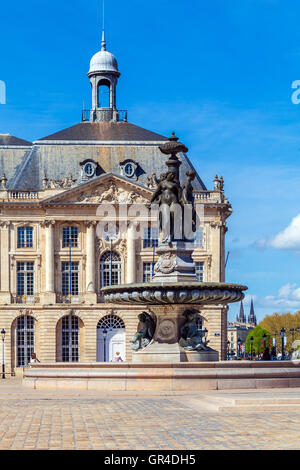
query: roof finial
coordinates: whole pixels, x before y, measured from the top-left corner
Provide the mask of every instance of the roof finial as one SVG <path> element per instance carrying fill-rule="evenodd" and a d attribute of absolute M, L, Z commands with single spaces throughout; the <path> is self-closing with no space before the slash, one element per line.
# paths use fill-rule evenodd
<path fill-rule="evenodd" d="M 103 25 L 102 36 L 101 49 L 102 51 L 106 51 L 106 47 L 105 32 L 105 2 L 106 1 L 102 0 L 103 4 Z"/>

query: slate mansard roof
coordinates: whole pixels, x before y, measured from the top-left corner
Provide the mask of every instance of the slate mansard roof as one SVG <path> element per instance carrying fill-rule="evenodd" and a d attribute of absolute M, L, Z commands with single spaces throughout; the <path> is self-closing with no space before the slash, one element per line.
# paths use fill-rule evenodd
<path fill-rule="evenodd" d="M 32 143 L 22 139 L 16 137 L 9 134 L 0 134 L 0 147 L 13 146 L 27 147 L 31 147 L 32 145 Z"/>
<path fill-rule="evenodd" d="M 126 122 L 83 122 L 48 136 L 38 140 L 41 141 L 116 141 L 123 142 L 121 141 L 136 142 L 140 141 L 143 142 L 158 142 L 167 141 L 167 138 L 155 133 L 142 128 L 133 124 Z"/>
<path fill-rule="evenodd" d="M 168 157 L 159 150 L 159 145 L 167 141 L 166 137 L 127 122 L 82 122 L 31 143 L 17 138 L 3 138 L 2 142 L 14 142 L 15 147 L 0 147 L 0 177 L 4 172 L 8 179 L 7 188 L 11 190 L 37 191 L 43 188 L 43 177 L 47 177 L 48 181 L 61 180 L 70 175 L 80 185 L 82 176 L 82 167 L 81 163 L 89 159 L 95 162 L 98 166 L 98 174 L 109 173 L 120 175 L 121 163 L 127 160 L 133 160 L 139 167 L 139 175 L 136 182 L 147 187 L 147 180 L 154 172 L 158 176 L 166 171 L 166 162 Z M 178 156 L 182 162 L 180 173 L 181 182 L 186 179 L 186 172 L 194 168 L 188 157 L 183 152 Z M 193 185 L 196 190 L 206 190 L 205 186 L 198 175 Z"/>

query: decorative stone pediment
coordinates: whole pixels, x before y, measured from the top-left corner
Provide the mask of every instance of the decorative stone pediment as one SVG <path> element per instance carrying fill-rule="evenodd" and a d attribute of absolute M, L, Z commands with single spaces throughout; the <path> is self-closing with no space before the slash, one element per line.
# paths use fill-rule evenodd
<path fill-rule="evenodd" d="M 47 199 L 42 204 L 118 204 L 147 204 L 151 198 L 152 191 L 134 182 L 129 182 L 123 178 L 115 175 L 109 174 L 111 175 L 103 175 L 90 182 L 81 185 Z"/>

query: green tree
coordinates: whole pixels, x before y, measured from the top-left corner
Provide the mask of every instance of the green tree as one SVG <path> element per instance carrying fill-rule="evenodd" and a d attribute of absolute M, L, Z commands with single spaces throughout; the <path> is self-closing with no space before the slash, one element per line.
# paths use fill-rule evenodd
<path fill-rule="evenodd" d="M 264 334 L 267 336 L 265 340 L 265 347 L 269 347 L 269 343 L 271 339 L 271 336 L 268 330 L 265 329 L 258 325 L 248 334 L 245 344 L 245 349 L 246 353 L 250 354 L 251 352 L 251 337 L 253 337 L 253 342 L 252 353 L 256 355 L 258 354 L 258 355 L 264 351 L 264 340 L 263 338 Z"/>
<path fill-rule="evenodd" d="M 275 313 L 272 315 L 268 315 L 260 322 L 259 326 L 268 330 L 272 336 L 276 338 L 276 345 L 277 353 L 281 353 L 281 343 L 280 332 L 283 327 L 285 330 L 285 334 L 287 338 L 286 350 L 290 353 L 292 352 L 292 345 L 294 340 L 300 340 L 300 332 L 292 331 L 290 330 L 295 330 L 299 327 L 300 329 L 300 313 L 299 311 L 294 314 L 288 313 L 281 314 Z"/>

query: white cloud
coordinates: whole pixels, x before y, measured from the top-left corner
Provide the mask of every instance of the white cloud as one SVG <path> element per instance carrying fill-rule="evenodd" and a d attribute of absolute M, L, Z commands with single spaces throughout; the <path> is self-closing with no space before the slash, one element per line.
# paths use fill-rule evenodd
<path fill-rule="evenodd" d="M 290 309 L 296 310 L 300 310 L 300 288 L 295 284 L 289 284 L 284 285 L 278 290 L 277 295 L 273 296 L 267 296 L 258 300 L 259 306 L 264 307 L 270 308 L 271 307 L 278 310 L 283 311 L 287 311 Z"/>
<path fill-rule="evenodd" d="M 262 238 L 256 241 L 254 244 L 255 247 L 260 250 L 270 247 L 280 250 L 289 250 L 294 251 L 298 254 L 300 254 L 300 213 L 294 217 L 289 225 L 275 236 L 270 239 L 266 238 Z"/>
<path fill-rule="evenodd" d="M 274 238 L 270 240 L 269 245 L 274 248 L 282 250 L 291 250 L 300 251 L 300 214 L 293 218 L 290 224 L 282 231 L 277 234 Z"/>

